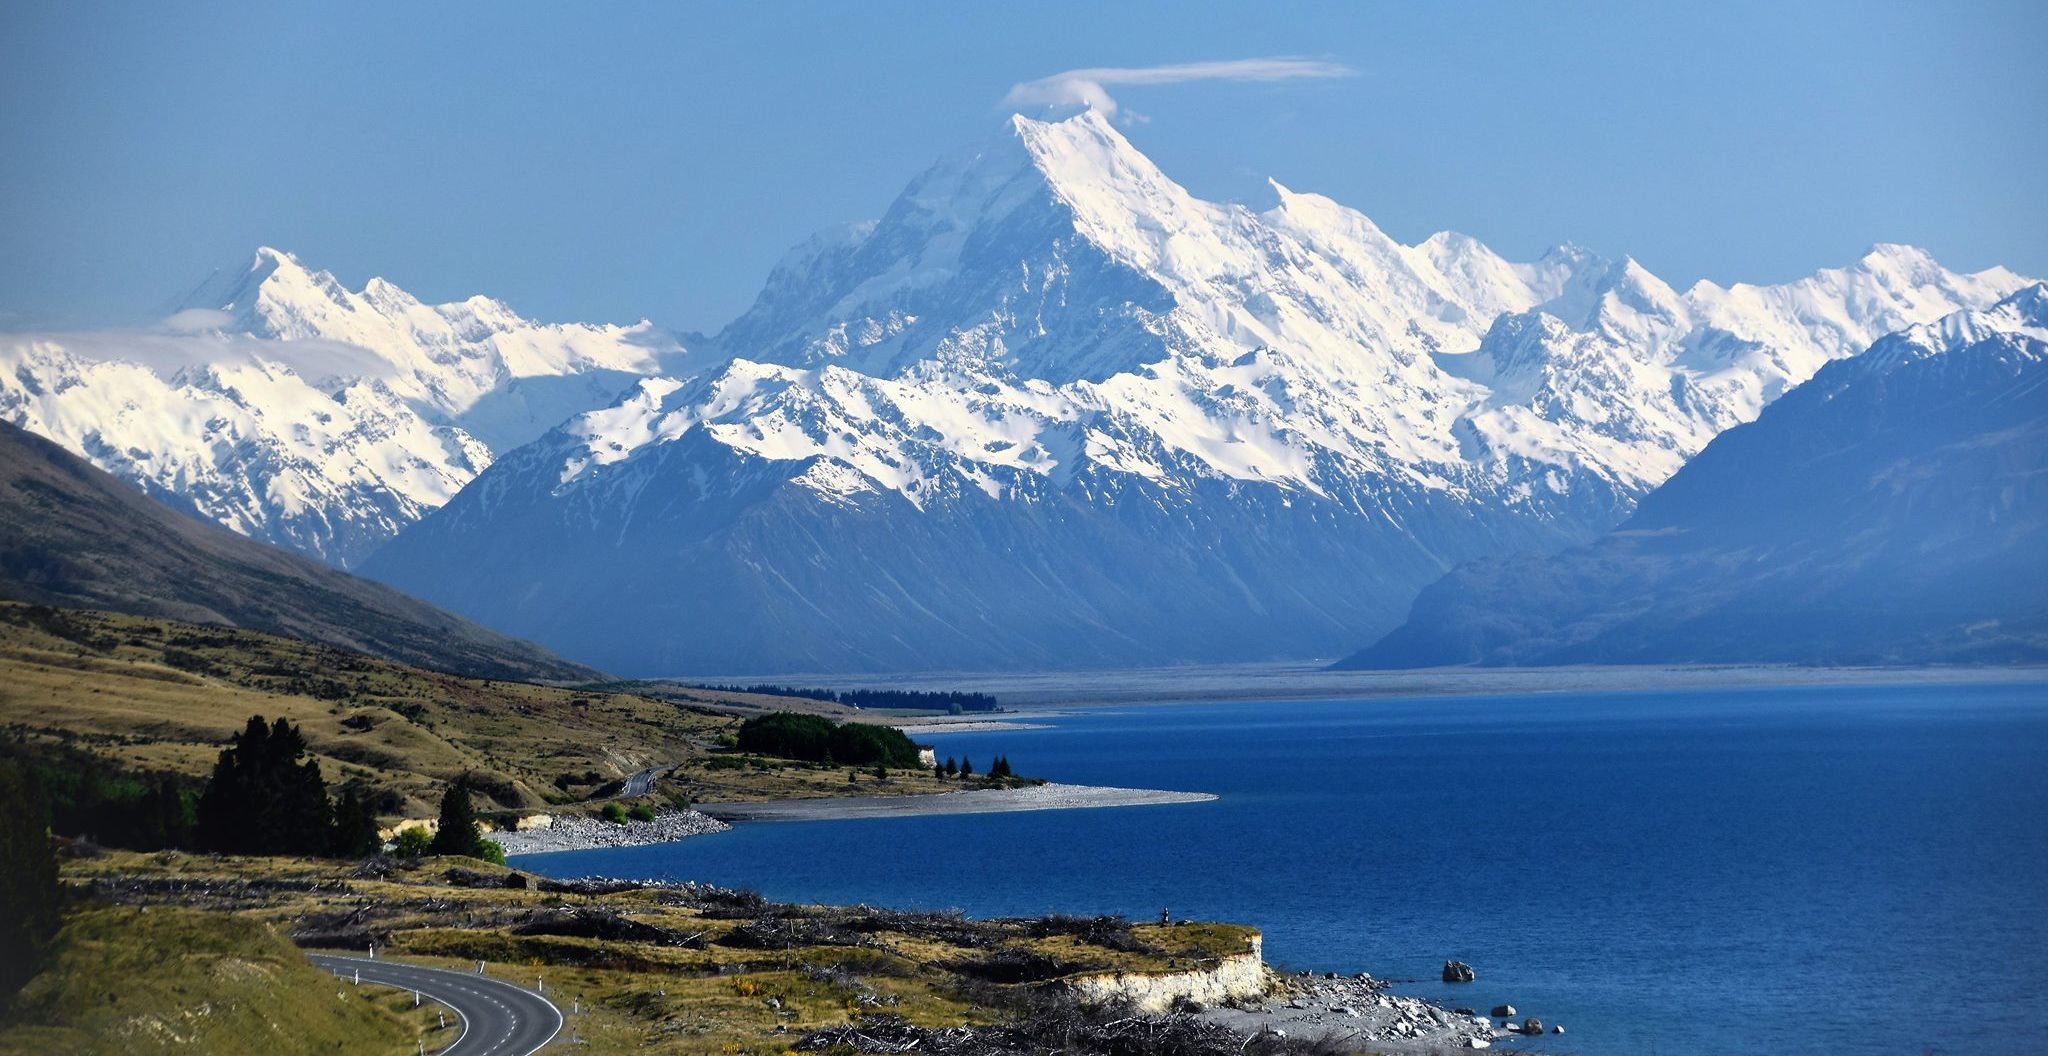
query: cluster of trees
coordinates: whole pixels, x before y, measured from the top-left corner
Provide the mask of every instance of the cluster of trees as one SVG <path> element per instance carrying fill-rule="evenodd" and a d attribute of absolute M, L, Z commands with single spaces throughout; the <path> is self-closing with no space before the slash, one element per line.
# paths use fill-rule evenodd
<path fill-rule="evenodd" d="M 945 761 L 934 765 L 934 776 L 940 778 L 949 778 L 953 777 L 970 778 L 976 774 L 970 759 L 957 760 L 949 756 Z M 1014 772 L 1006 756 L 998 755 L 993 760 L 986 775 L 990 779 L 1002 779 L 1014 776 Z"/>
<path fill-rule="evenodd" d="M 885 689 L 859 689 L 839 691 L 820 688 L 808 688 L 771 684 L 738 685 L 710 684 L 697 687 L 717 691 L 825 700 L 856 708 L 945 711 L 956 714 L 968 712 L 992 712 L 1000 710 L 996 698 L 984 693 L 949 691 L 928 691 Z"/>
<path fill-rule="evenodd" d="M 876 765 L 891 768 L 916 768 L 921 766 L 917 747 L 900 731 L 892 727 L 861 723 L 839 723 L 826 717 L 790 712 L 777 712 L 749 719 L 738 730 L 734 746 L 743 751 L 808 762 L 855 766 Z"/>
<path fill-rule="evenodd" d="M 141 850 L 193 846 L 199 783 L 167 774 L 140 775 L 124 772 L 108 759 L 68 744 L 15 740 L 0 744 L 0 759 L 7 759 L 30 786 L 35 787 L 44 824 L 57 833 L 89 835 L 105 845 Z"/>
<path fill-rule="evenodd" d="M 60 922 L 61 896 L 50 829 L 48 802 L 40 793 L 29 769 L 16 759 L 0 758 L 0 908 L 0 1007 L 35 974 L 44 959 Z"/>
<path fill-rule="evenodd" d="M 299 728 L 282 718 L 269 722 L 255 715 L 221 752 L 205 785 L 168 775 L 126 774 L 108 759 L 64 744 L 0 742 L 0 761 L 33 808 L 4 807 L 10 819 L 33 818 L 39 832 L 82 836 L 104 845 L 137 850 L 176 848 L 237 854 L 364 857 L 383 850 L 373 801 L 352 785 L 333 797 Z M 458 854 L 503 861 L 502 849 L 481 837 L 467 782 L 457 780 L 444 793 L 436 836 L 410 831 L 397 844 L 401 854 Z"/>
<path fill-rule="evenodd" d="M 195 844 L 203 850 L 252 855 L 275 854 L 352 857 L 375 854 L 381 847 L 373 808 L 351 787 L 336 801 L 330 801 L 317 759 L 311 757 L 301 731 L 282 717 L 267 725 L 261 716 L 251 716 L 244 728 L 220 754 L 206 788 L 198 799 Z"/>

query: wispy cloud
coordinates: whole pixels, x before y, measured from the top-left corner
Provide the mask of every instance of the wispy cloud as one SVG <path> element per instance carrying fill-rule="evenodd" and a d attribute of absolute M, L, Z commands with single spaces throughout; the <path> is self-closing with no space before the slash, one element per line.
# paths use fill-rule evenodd
<path fill-rule="evenodd" d="M 1076 69 L 1013 85 L 1002 102 L 1008 108 L 1047 105 L 1086 105 L 1108 116 L 1115 116 L 1120 108 L 1105 88 L 1111 85 L 1160 85 L 1204 81 L 1266 82 L 1306 79 L 1331 79 L 1357 76 L 1357 70 L 1339 63 L 1295 57 L 1281 56 L 1187 63 L 1133 68 L 1106 67 Z"/>
<path fill-rule="evenodd" d="M 340 377 L 389 377 L 394 369 L 392 362 L 361 346 L 325 339 L 274 340 L 216 330 L 225 313 L 189 309 L 149 327 L 94 330 L 0 332 L 0 360 L 26 346 L 55 346 L 83 360 L 135 363 L 167 378 L 182 369 L 263 361 L 283 365 L 313 382 Z"/>

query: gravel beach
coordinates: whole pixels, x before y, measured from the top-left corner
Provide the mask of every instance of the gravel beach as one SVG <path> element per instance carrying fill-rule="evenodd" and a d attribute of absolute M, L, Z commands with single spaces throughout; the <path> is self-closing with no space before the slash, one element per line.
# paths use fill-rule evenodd
<path fill-rule="evenodd" d="M 1050 724 L 1045 723 L 1002 720 L 976 720 L 951 722 L 935 720 L 894 724 L 896 728 L 907 736 L 916 737 L 957 733 L 970 733 L 1033 730 L 1053 728 Z"/>
<path fill-rule="evenodd" d="M 920 795 L 830 798 L 703 804 L 702 811 L 724 821 L 801 821 L 864 818 L 1161 805 L 1214 801 L 1213 794 L 1051 783 L 1015 789 L 983 789 Z"/>
<path fill-rule="evenodd" d="M 509 856 L 612 847 L 630 847 L 670 842 L 693 836 L 728 831 L 732 826 L 696 810 L 660 813 L 651 821 L 631 821 L 621 824 L 584 816 L 557 815 L 549 828 L 486 834 L 486 838 L 498 843 Z"/>
<path fill-rule="evenodd" d="M 1388 993 L 1386 982 L 1366 977 L 1288 976 L 1282 993 L 1270 995 L 1261 1005 L 1239 1008 L 1216 1006 L 1203 1010 L 1203 1016 L 1248 1036 L 1269 1030 L 1292 1038 L 1313 1039 L 1328 1037 L 1383 1053 L 1426 1053 L 1491 1047 L 1501 1039 L 1516 1038 L 1518 1047 L 1538 1040 L 1542 1035 L 1524 1036 L 1518 1029 L 1521 1019 L 1493 1018 L 1473 1012 L 1454 1012 L 1424 999 Z"/>

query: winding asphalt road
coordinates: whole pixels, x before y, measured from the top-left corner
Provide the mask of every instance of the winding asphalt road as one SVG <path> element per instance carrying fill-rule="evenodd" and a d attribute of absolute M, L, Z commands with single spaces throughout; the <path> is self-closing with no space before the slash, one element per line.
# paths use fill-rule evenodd
<path fill-rule="evenodd" d="M 661 773 L 667 770 L 668 766 L 656 766 L 638 771 L 623 780 L 622 796 L 628 798 L 646 795 L 651 791 L 654 783 Z"/>
<path fill-rule="evenodd" d="M 461 1019 L 462 1034 L 435 1056 L 529 1056 L 553 1040 L 563 1027 L 562 1011 L 539 994 L 484 976 L 388 961 L 310 954 L 311 963 L 347 978 L 359 971 L 361 981 L 416 991 L 452 1008 Z"/>

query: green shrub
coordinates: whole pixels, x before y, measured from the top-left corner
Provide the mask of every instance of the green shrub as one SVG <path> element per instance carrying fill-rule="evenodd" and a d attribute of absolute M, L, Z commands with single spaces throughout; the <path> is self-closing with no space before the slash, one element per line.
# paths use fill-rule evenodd
<path fill-rule="evenodd" d="M 421 828 L 413 827 L 401 831 L 395 839 L 393 853 L 400 858 L 419 858 L 425 856 L 433 838 Z"/>
<path fill-rule="evenodd" d="M 736 741 L 743 750 L 800 761 L 858 766 L 878 765 L 906 769 L 920 766 L 917 747 L 900 731 L 892 727 L 861 723 L 838 723 L 821 716 L 787 712 L 778 712 L 746 720 L 741 727 Z"/>
<path fill-rule="evenodd" d="M 648 822 L 655 820 L 655 812 L 651 807 L 645 804 L 636 804 L 626 812 L 628 817 L 635 821 Z"/>
<path fill-rule="evenodd" d="M 612 802 L 604 805 L 600 810 L 600 814 L 603 819 L 612 823 L 622 825 L 628 820 L 625 808 L 620 803 Z"/>

